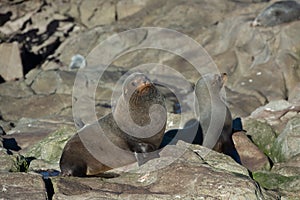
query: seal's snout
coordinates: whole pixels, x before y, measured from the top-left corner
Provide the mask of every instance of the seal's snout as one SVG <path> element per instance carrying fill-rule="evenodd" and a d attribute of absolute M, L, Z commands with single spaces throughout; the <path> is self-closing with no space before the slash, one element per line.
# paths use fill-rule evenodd
<path fill-rule="evenodd" d="M 256 19 L 250 23 L 251 28 L 252 27 L 261 26 L 260 22 Z"/>
<path fill-rule="evenodd" d="M 139 94 L 142 94 L 148 91 L 148 89 L 152 86 L 152 82 L 151 84 L 150 80 L 145 79 L 141 81 L 138 85 L 136 90 L 137 90 Z"/>

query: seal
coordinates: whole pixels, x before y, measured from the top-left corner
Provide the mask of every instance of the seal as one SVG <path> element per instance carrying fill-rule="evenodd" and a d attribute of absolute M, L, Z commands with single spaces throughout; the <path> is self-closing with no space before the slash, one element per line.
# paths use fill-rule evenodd
<path fill-rule="evenodd" d="M 64 176 L 87 176 L 100 174 L 110 169 L 127 165 L 136 162 L 140 165 L 155 157 L 159 156 L 156 150 L 158 149 L 163 137 L 165 131 L 167 112 L 165 106 L 165 98 L 155 86 L 144 74 L 138 73 L 133 73 L 124 82 L 122 88 L 122 93 L 118 100 L 116 105 L 112 112 L 99 119 L 97 122 L 85 126 L 80 130 L 66 143 L 61 156 L 60 163 L 61 174 Z M 160 109 L 152 109 L 157 107 Z"/>
<path fill-rule="evenodd" d="M 232 118 L 231 113 L 224 101 L 225 97 L 224 83 L 227 79 L 227 75 L 225 73 L 220 75 L 218 74 L 207 74 L 203 76 L 196 82 L 195 89 L 195 94 L 197 101 L 195 101 L 198 107 L 199 121 L 202 129 L 203 137 L 203 146 L 210 148 L 216 151 L 225 153 L 226 154 L 230 154 L 234 148 L 234 144 L 232 138 Z"/>
<path fill-rule="evenodd" d="M 263 10 L 261 11 L 251 24 L 251 26 L 262 26 L 266 27 L 275 26 L 280 24 L 298 20 L 300 19 L 300 5 L 299 3 L 295 1 L 288 0 L 286 1 L 279 1 L 274 3 Z"/>

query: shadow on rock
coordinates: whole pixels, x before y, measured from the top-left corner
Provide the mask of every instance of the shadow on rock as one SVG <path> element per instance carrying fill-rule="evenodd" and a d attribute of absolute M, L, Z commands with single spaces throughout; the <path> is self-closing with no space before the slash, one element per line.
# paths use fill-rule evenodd
<path fill-rule="evenodd" d="M 191 144 L 195 144 L 202 145 L 204 136 L 203 137 L 203 132 L 200 124 L 198 120 L 194 119 L 191 119 L 185 124 L 183 129 L 173 129 L 166 132 L 164 136 L 163 140 L 159 148 L 163 148 L 168 145 L 176 145 L 179 140 L 181 140 Z M 227 146 L 225 143 L 219 152 L 223 153 L 233 158 L 237 163 L 241 164 L 240 156 L 239 155 L 234 145 Z M 233 120 L 233 131 L 231 132 L 236 132 L 242 130 L 243 130 L 242 124 L 240 118 L 237 118 Z M 222 141 L 219 141 L 221 137 L 220 137 L 216 145 L 220 142 L 222 143 Z"/>

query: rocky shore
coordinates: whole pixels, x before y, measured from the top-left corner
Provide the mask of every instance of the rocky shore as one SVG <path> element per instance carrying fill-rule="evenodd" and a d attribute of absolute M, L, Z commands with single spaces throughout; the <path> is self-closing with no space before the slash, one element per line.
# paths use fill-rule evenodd
<path fill-rule="evenodd" d="M 188 1 L 174 0 L 170 1 L 144 0 L 109 1 L 95 0 L 84 1 L 40 0 L 27 1 L 13 0 L 2 0 L 0 4 L 0 142 L 0 199 L 246 199 L 300 199 L 300 36 L 300 19 L 270 27 L 252 27 L 251 23 L 261 10 L 275 2 L 264 0 L 194 0 Z M 148 162 L 140 167 L 135 164 L 107 172 L 104 177 L 93 177 L 83 178 L 59 176 L 59 160 L 64 146 L 70 137 L 76 132 L 79 122 L 73 116 L 75 107 L 82 110 L 81 106 L 95 102 L 95 109 L 98 119 L 110 112 L 112 104 L 111 96 L 115 90 L 115 85 L 119 78 L 132 68 L 147 63 L 158 63 L 174 69 L 182 75 L 191 85 L 191 89 L 183 89 L 176 91 L 187 103 L 188 97 L 193 91 L 193 85 L 200 76 L 195 67 L 184 58 L 162 49 L 137 49 L 125 55 L 117 56 L 106 70 L 97 84 L 96 94 L 82 93 L 80 98 L 73 93 L 78 70 L 70 67 L 75 55 L 81 55 L 90 66 L 89 58 L 91 51 L 114 34 L 140 27 L 157 27 L 171 29 L 188 36 L 200 44 L 214 61 L 220 72 L 225 72 L 228 76 L 226 87 L 227 103 L 237 124 L 233 136 L 234 143 L 240 157 L 241 165 L 230 157 L 207 149 L 198 145 L 193 145 L 180 141 L 175 145 L 166 146 L 166 152 L 172 152 Z M 182 127 L 180 116 L 192 114 L 178 106 L 179 102 L 171 91 L 161 88 L 167 99 L 168 118 L 167 130 Z M 132 35 L 132 41 L 138 41 L 139 46 L 147 45 L 147 40 L 150 36 L 146 33 L 143 37 Z M 95 84 L 87 76 L 82 78 L 82 91 L 88 91 L 88 86 Z M 182 85 L 177 79 L 164 73 L 164 79 L 171 85 Z M 83 124 L 90 123 L 90 111 L 81 113 Z M 114 54 L 118 50 L 120 43 L 114 43 L 107 52 Z M 165 43 L 176 44 L 176 40 L 161 36 Z M 152 169 L 158 163 L 165 166 L 159 169 Z M 197 55 L 194 49 L 190 49 L 189 56 Z M 135 49 L 137 44 L 133 43 L 129 49 Z M 155 74 L 154 70 L 149 70 L 149 74 Z"/>

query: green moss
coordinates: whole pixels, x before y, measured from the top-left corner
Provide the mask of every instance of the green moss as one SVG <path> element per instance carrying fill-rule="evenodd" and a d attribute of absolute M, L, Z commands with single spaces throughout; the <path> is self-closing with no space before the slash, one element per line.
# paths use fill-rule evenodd
<path fill-rule="evenodd" d="M 41 159 L 50 163 L 58 163 L 59 160 L 63 149 L 66 143 L 69 139 L 76 131 L 73 127 L 62 127 L 38 143 L 33 146 L 27 153 L 26 151 L 26 156 L 30 157 L 34 157 L 38 159 Z"/>
<path fill-rule="evenodd" d="M 260 172 L 254 172 L 253 175 L 254 180 L 255 180 L 264 188 L 273 190 L 280 189 L 286 190 L 290 183 L 300 178 L 300 176 L 295 176 L 289 177 L 281 175 L 274 173 L 262 171 L 258 171 Z"/>
<path fill-rule="evenodd" d="M 252 119 L 247 119 L 244 124 L 244 128 L 251 137 L 252 141 L 257 145 L 259 149 L 272 159 L 272 154 L 271 150 L 274 143 L 276 139 L 276 135 L 274 131 L 270 125 L 269 124 Z"/>
<path fill-rule="evenodd" d="M 281 146 L 283 145 L 282 142 L 280 142 L 276 141 L 272 147 L 270 151 L 270 157 L 272 160 L 272 161 L 276 163 L 281 162 L 285 162 L 286 160 L 286 159 L 283 153 L 282 152 L 283 147 Z"/>
<path fill-rule="evenodd" d="M 300 116 L 295 116 L 297 117 L 294 117 L 289 120 L 281 134 L 278 137 L 274 143 L 271 149 L 271 156 L 270 156 L 274 163 L 275 162 L 283 162 L 300 153 L 299 142 L 300 142 L 299 138 L 300 136 L 300 125 L 299 127 L 300 121 Z"/>
<path fill-rule="evenodd" d="M 10 172 L 27 172 L 29 167 L 29 162 L 23 155 L 17 154 L 19 155 L 14 156 L 13 160 L 13 164 L 10 170 Z"/>

